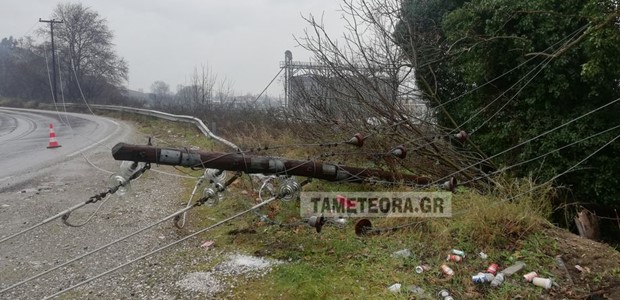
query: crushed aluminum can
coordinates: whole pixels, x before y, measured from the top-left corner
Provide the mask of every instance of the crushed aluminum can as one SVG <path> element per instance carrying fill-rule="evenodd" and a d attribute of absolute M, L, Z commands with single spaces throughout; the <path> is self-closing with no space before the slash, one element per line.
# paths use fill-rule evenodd
<path fill-rule="evenodd" d="M 499 267 L 498 264 L 494 263 L 492 264 L 488 267 L 486 271 L 491 274 L 496 275 Z"/>
<path fill-rule="evenodd" d="M 444 264 L 440 266 L 441 270 L 445 275 L 450 276 L 454 275 L 454 271 L 448 266 Z"/>
<path fill-rule="evenodd" d="M 503 283 L 505 278 L 503 273 L 499 272 L 491 282 L 491 286 L 493 287 L 497 287 Z"/>
<path fill-rule="evenodd" d="M 461 262 L 463 259 L 463 257 L 458 255 L 452 254 L 451 254 L 447 256 L 446 261 Z"/>
<path fill-rule="evenodd" d="M 493 281 L 495 277 L 493 274 L 489 273 L 478 273 L 477 275 L 473 276 L 472 277 L 472 282 L 478 284 L 489 283 Z"/>
<path fill-rule="evenodd" d="M 424 272 L 430 270 L 430 266 L 429 266 L 425 264 L 421 265 L 415 267 L 415 272 L 419 274 Z"/>
<path fill-rule="evenodd" d="M 530 282 L 532 282 L 534 278 L 538 277 L 538 274 L 535 272 L 532 272 L 528 273 L 524 275 L 523 276 L 525 280 L 525 281 Z"/>
<path fill-rule="evenodd" d="M 452 249 L 451 252 L 452 254 L 461 256 L 461 257 L 465 258 L 465 252 L 461 250 L 456 249 Z"/>
<path fill-rule="evenodd" d="M 482 252 L 481 253 L 480 251 L 479 256 L 482 260 L 484 260 L 488 259 L 488 255 L 486 253 Z"/>

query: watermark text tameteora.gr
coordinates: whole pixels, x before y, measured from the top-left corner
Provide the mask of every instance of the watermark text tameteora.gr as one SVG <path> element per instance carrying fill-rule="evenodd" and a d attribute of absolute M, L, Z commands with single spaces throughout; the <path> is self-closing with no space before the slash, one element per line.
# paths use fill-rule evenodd
<path fill-rule="evenodd" d="M 356 217 L 451 217 L 452 213 L 451 206 L 451 201 L 452 193 L 448 192 L 302 192 L 300 196 L 300 208 L 302 217 L 308 217 L 313 215 L 322 214 L 326 217 L 337 217 L 341 216 Z"/>

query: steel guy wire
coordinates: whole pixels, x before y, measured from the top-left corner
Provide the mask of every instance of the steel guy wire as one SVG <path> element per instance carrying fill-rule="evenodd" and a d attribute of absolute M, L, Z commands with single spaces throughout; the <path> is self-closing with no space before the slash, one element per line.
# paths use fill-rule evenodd
<path fill-rule="evenodd" d="M 83 202 L 73 206 L 55 215 L 44 220 L 39 223 L 21 231 L 13 234 L 0 240 L 0 244 L 18 236 L 22 235 L 35 229 L 52 221 L 62 217 L 66 214 L 70 212 L 86 205 L 90 203 L 90 200 Z"/>
<path fill-rule="evenodd" d="M 544 65 L 538 65 L 525 75 L 527 75 L 532 72 L 540 66 L 539 70 L 521 87 L 514 93 L 512 97 L 507 100 L 495 113 L 488 118 L 475 129 L 470 133 L 473 134 L 485 125 L 505 108 L 508 104 L 514 100 L 521 91 L 533 80 L 539 75 L 549 63 L 551 63 L 552 59 L 551 57 L 543 59 L 543 62 L 545 62 Z M 500 99 L 508 90 L 501 94 L 495 99 L 486 106 L 471 117 L 458 128 L 462 128 L 466 124 L 472 120 L 480 113 L 490 107 L 495 101 Z M 509 90 L 516 86 L 520 81 L 519 81 L 509 88 Z"/>
<path fill-rule="evenodd" d="M 43 299 L 50 299 L 58 296 L 83 285 L 116 271 L 124 267 L 132 264 L 138 261 L 158 253 L 176 245 L 200 234 L 203 233 L 239 217 L 251 211 L 266 205 L 279 198 L 277 197 L 273 197 L 265 201 L 257 204 L 248 209 L 247 209 L 207 227 L 184 237 L 176 241 L 163 246 L 145 254 L 123 264 L 80 282 L 46 297 Z"/>
<path fill-rule="evenodd" d="M 559 174 L 554 176 L 548 180 L 543 183 L 536 186 L 525 192 L 520 193 L 516 195 L 496 202 L 490 205 L 495 205 L 501 203 L 511 201 L 517 198 L 530 193 L 552 182 L 556 179 L 570 172 L 577 167 L 602 150 L 606 147 L 614 142 L 620 138 L 620 135 L 618 135 L 609 141 L 599 148 L 588 155 L 583 159 L 570 167 L 566 170 Z M 453 216 L 457 216 L 466 213 L 470 209 L 466 209 L 455 213 Z"/>
<path fill-rule="evenodd" d="M 547 181 L 539 185 L 538 185 L 527 191 L 505 199 L 495 202 L 489 205 L 496 205 L 505 202 L 511 201 L 517 198 L 532 192 L 542 187 L 560 177 L 566 174 L 587 160 L 606 147 L 611 144 L 620 137 L 620 134 L 614 138 L 601 147 L 596 150 L 580 161 L 563 172 L 553 177 Z M 382 232 L 387 231 L 391 231 L 423 223 L 426 220 L 421 220 L 393 227 L 370 229 L 364 233 Z M 459 216 L 464 214 L 470 211 L 472 209 L 466 209 L 453 213 L 451 217 Z"/>
<path fill-rule="evenodd" d="M 537 56 L 533 56 L 515 67 L 496 77 L 462 94 L 444 102 L 433 108 L 439 108 L 459 99 L 497 80 L 514 71 L 518 69 L 524 65 L 537 58 Z M 559 40 L 555 43 L 544 50 L 545 51 L 549 50 L 558 45 L 567 39 L 571 39 L 579 33 L 587 28 L 590 24 L 586 24 L 568 35 Z M 459 130 L 459 128 L 466 124 L 469 120 L 457 128 L 456 128 L 451 131 L 447 135 L 452 134 L 455 130 Z M 382 125 L 390 127 L 398 125 L 398 123 L 396 124 Z M 524 77 L 519 80 L 520 81 L 526 78 Z"/>
<path fill-rule="evenodd" d="M 195 207 L 196 206 L 190 206 L 177 211 L 172 214 L 165 217 L 156 222 L 149 225 L 106 244 L 63 263 L 47 270 L 30 277 L 14 284 L 4 289 L 0 290 L 0 294 L 1 294 L 41 277 L 49 273 L 59 269 L 79 260 L 103 250 L 109 247 L 125 240 L 143 232 L 153 227 L 171 219 Z"/>
<path fill-rule="evenodd" d="M 102 200 L 94 212 L 90 214 L 90 215 L 84 222 L 76 224 L 71 223 L 67 220 L 69 215 L 65 214 L 61 219 L 64 224 L 71 227 L 81 227 L 89 223 L 92 219 L 99 211 L 105 203 L 111 199 L 111 196 L 110 198 L 108 194 L 105 199 Z"/>
<path fill-rule="evenodd" d="M 280 68 L 279 72 L 275 75 L 273 79 L 272 79 L 258 96 L 253 100 L 252 104 L 255 104 L 258 100 L 263 94 L 271 85 L 274 82 L 284 69 L 285 68 Z"/>
<path fill-rule="evenodd" d="M 618 125 L 613 127 L 597 133 L 587 137 L 563 146 L 552 150 L 546 153 L 530 159 L 505 167 L 504 167 L 499 170 L 490 173 L 458 184 L 460 185 L 464 185 L 471 182 L 481 180 L 492 176 L 496 174 L 501 173 L 518 166 L 538 160 L 542 158 L 546 158 L 547 156 L 560 151 L 564 149 L 572 146 L 587 140 L 603 134 L 614 130 L 620 128 L 620 125 Z"/>
<path fill-rule="evenodd" d="M 460 173 L 482 163 L 491 159 L 499 156 L 542 137 L 557 130 L 575 122 L 581 119 L 605 108 L 619 101 L 620 101 L 620 97 L 614 100 L 590 111 L 544 132 L 533 137 L 525 141 L 511 147 L 498 153 L 486 158 L 482 159 L 476 163 L 456 171 L 433 182 L 431 185 L 435 184 Z"/>
<path fill-rule="evenodd" d="M 523 62 L 517 66 L 498 76 L 486 82 L 485 83 L 447 101 L 442 103 L 434 108 L 439 108 L 459 99 L 491 83 L 516 70 L 520 68 L 520 67 L 537 58 L 537 56 L 533 56 L 533 57 Z M 590 24 L 586 24 L 570 34 L 561 39 L 557 42 L 545 49 L 545 51 L 551 49 L 567 39 L 571 39 L 579 33 L 587 28 Z M 440 135 L 442 137 L 449 136 L 460 129 L 470 121 L 478 114 L 483 111 L 486 107 L 478 112 L 468 120 L 464 123 L 457 127 L 451 130 L 448 134 Z M 551 61 L 551 57 L 546 59 L 533 69 L 513 85 L 513 87 L 521 81 L 525 79 L 527 75 L 543 64 L 547 65 Z M 412 141 L 405 142 L 404 144 L 409 144 L 418 140 L 427 139 L 423 137 Z M 383 125 L 384 126 L 390 127 L 399 125 L 401 122 L 395 124 Z M 434 141 L 431 141 L 419 147 L 423 147 L 434 143 Z M 498 100 L 501 96 L 495 99 L 491 104 Z M 527 82 L 529 83 L 535 77 L 533 77 Z M 543 69 L 541 68 L 536 74 L 535 76 Z M 519 91 L 526 87 L 524 85 Z M 502 95 L 509 91 L 507 89 Z M 483 124 L 489 121 L 487 119 Z M 516 94 L 512 97 L 512 98 L 516 97 Z M 545 62 L 548 59 L 549 61 L 545 63 Z M 490 104 L 486 106 L 490 106 Z"/>
<path fill-rule="evenodd" d="M 0 294 L 29 282 L 47 274 L 58 269 L 68 265 L 76 261 L 100 251 L 145 231 L 153 227 L 187 212 L 192 209 L 203 204 L 209 197 L 204 197 L 196 201 L 193 205 L 191 205 L 179 210 L 168 216 L 163 218 L 156 222 L 136 231 L 126 235 L 100 247 L 70 260 L 62 264 L 52 268 L 28 278 L 10 286 L 2 290 L 0 290 Z M 240 176 L 237 176 L 230 179 L 226 182 L 225 186 L 229 185 Z"/>
<path fill-rule="evenodd" d="M 103 199 L 110 194 L 115 193 L 122 184 L 120 184 L 110 188 L 106 191 L 91 197 L 87 200 L 83 202 L 73 206 L 61 212 L 38 223 L 30 227 L 19 232 L 13 234 L 0 240 L 0 244 L 14 238 L 22 235 L 33 230 L 54 220 L 60 218 L 62 218 L 74 211 L 88 204 L 97 202 Z M 146 166 L 142 169 L 146 171 Z M 131 177 L 128 182 L 132 180 Z"/>
<path fill-rule="evenodd" d="M 531 58 L 525 61 L 514 68 L 509 70 L 506 72 L 490 80 L 479 86 L 477 86 L 473 89 L 451 99 L 438 105 L 437 108 L 444 106 L 469 94 L 489 84 L 516 70 L 532 60 L 537 58 L 537 56 L 532 56 Z M 590 24 L 586 24 L 568 35 L 564 37 L 544 50 L 543 52 L 551 49 L 567 39 L 576 36 L 580 32 L 586 30 Z"/>
<path fill-rule="evenodd" d="M 187 207 L 191 206 L 191 202 L 193 199 L 199 186 L 203 183 L 206 178 L 206 174 L 207 168 L 204 168 L 204 170 L 203 175 L 197 178 L 192 192 L 190 197 L 189 198 L 187 203 L 186 206 Z M 181 219 L 176 222 L 175 221 L 175 226 L 181 230 L 184 226 L 186 222 L 186 215 L 185 211 L 182 215 Z"/>

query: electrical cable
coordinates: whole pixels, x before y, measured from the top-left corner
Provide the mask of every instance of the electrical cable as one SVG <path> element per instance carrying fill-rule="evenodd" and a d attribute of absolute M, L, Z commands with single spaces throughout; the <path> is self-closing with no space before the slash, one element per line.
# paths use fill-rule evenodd
<path fill-rule="evenodd" d="M 557 130 L 575 122 L 600 110 L 620 101 L 620 97 L 614 100 L 577 117 L 570 120 L 544 132 L 533 137 L 527 140 L 502 151 L 487 158 L 482 159 L 475 164 L 470 165 L 466 167 L 456 171 L 433 182 L 431 185 L 435 184 L 460 173 L 482 163 L 506 153 L 519 147 L 529 143 L 542 137 Z"/>
<path fill-rule="evenodd" d="M 158 253 L 176 245 L 200 234 L 203 233 L 239 217 L 255 209 L 257 209 L 268 204 L 277 199 L 279 199 L 276 196 L 263 202 L 257 204 L 248 209 L 247 209 L 207 227 L 184 237 L 176 241 L 163 246 L 145 254 L 109 270 L 80 282 L 46 297 L 43 299 L 50 299 L 58 296 L 83 285 L 116 271 L 124 267 L 132 264 L 138 261 Z"/>

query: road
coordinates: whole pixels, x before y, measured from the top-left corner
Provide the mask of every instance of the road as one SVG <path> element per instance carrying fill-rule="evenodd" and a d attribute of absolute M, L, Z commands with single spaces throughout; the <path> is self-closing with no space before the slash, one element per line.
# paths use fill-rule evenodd
<path fill-rule="evenodd" d="M 38 110 L 0 108 L 0 191 L 12 186 L 19 185 L 28 180 L 36 171 L 53 165 L 82 153 L 108 141 L 113 137 L 121 135 L 122 127 L 119 123 L 110 119 L 91 115 L 68 113 L 60 113 Z M 49 142 L 49 124 L 53 124 L 58 142 L 62 147 L 51 149 L 46 148 Z"/>
<path fill-rule="evenodd" d="M 119 162 L 114 160 L 111 154 L 111 147 L 118 142 L 145 144 L 148 138 L 136 132 L 130 124 L 105 118 L 79 114 L 58 115 L 52 112 L 0 108 L 0 199 L 0 239 L 26 229 L 68 208 L 84 202 L 92 196 L 107 190 L 110 173 L 118 170 Z M 0 244 L 0 290 L 50 269 L 159 220 L 178 210 L 188 200 L 180 198 L 180 178 L 155 171 L 176 172 L 173 168 L 153 166 L 154 168 L 132 183 L 131 191 L 124 196 L 114 195 L 94 205 L 87 205 L 72 213 L 69 221 L 76 224 L 91 220 L 83 226 L 76 228 L 65 226 L 59 218 Z M 174 248 L 90 283 L 65 295 L 63 299 L 187 299 L 205 298 L 199 292 L 187 291 L 177 285 L 193 263 L 206 263 L 211 256 L 198 257 L 184 264 L 178 263 L 179 254 L 186 250 L 182 247 Z M 126 261 L 176 240 L 183 234 L 169 221 L 115 245 L 13 289 L 0 293 L 0 299 L 39 299 L 117 266 Z M 48 149 L 49 122 L 53 122 L 60 148 Z M 203 241 L 193 240 L 190 245 L 198 245 Z"/>

